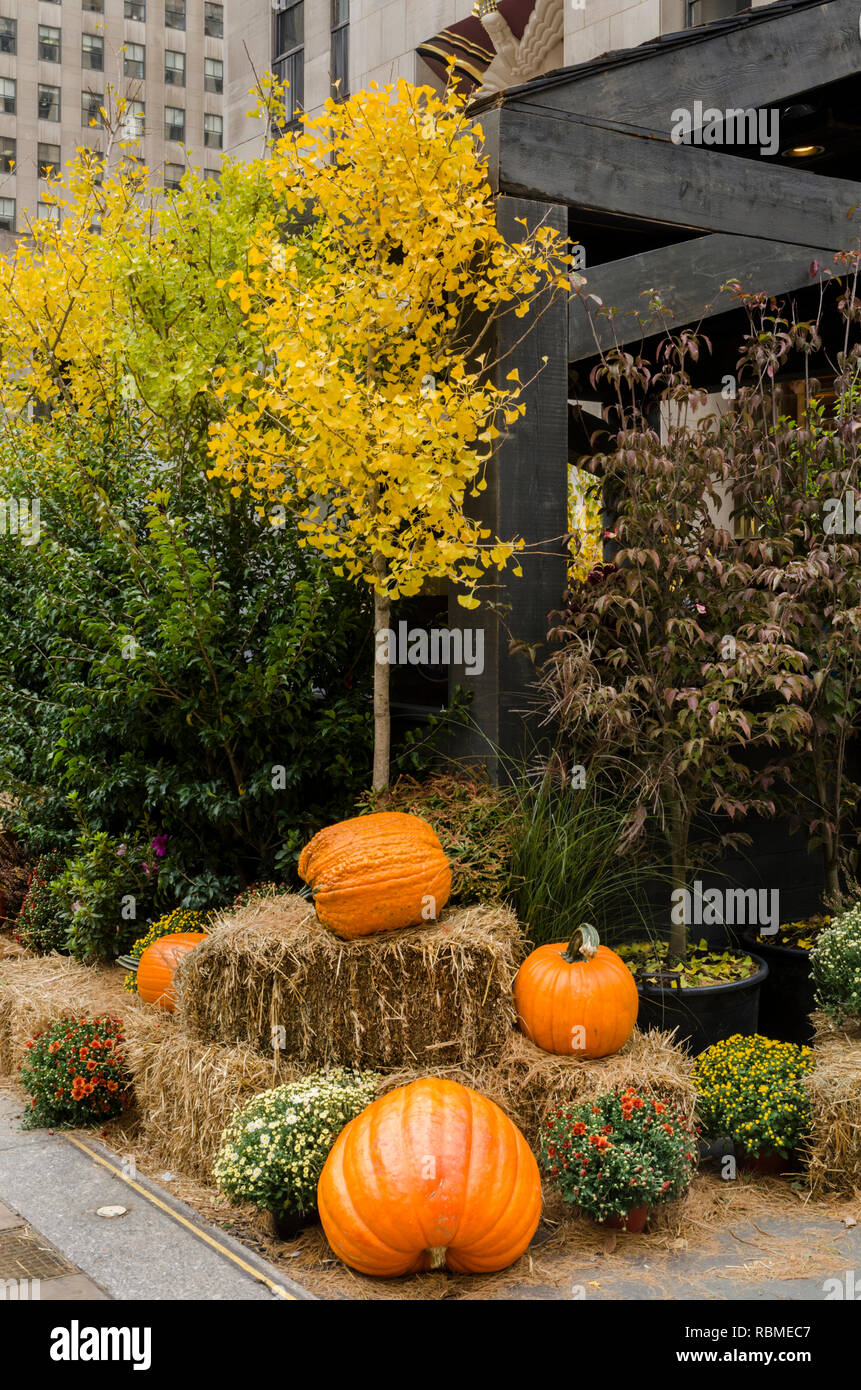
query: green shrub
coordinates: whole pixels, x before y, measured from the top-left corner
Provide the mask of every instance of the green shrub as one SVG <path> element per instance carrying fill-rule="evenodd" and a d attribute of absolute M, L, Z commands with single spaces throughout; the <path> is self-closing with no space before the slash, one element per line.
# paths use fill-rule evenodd
<path fill-rule="evenodd" d="M 131 1082 L 126 1067 L 123 1045 L 125 1041 L 120 1020 L 103 1016 L 92 1020 L 81 1017 L 70 1017 L 57 1022 L 35 1036 L 27 1045 L 27 1057 L 18 1070 L 21 1084 L 31 1099 L 23 1123 L 24 1128 L 48 1126 L 80 1126 L 98 1124 L 122 1112 L 131 1099 Z"/>
<path fill-rule="evenodd" d="M 718 1042 L 697 1057 L 694 1068 L 694 1080 L 698 1093 L 698 1112 L 706 1132 L 713 1138 L 730 1137 L 752 1157 L 777 1154 L 786 1159 L 808 1133 L 810 1122 L 809 1100 L 802 1079 L 813 1067 L 811 1048 L 769 1039 L 759 1035 L 743 1036 L 738 1034 Z"/>
<path fill-rule="evenodd" d="M 20 459 L 0 434 L 0 491 L 7 496 L 40 496 L 42 534 L 38 545 L 23 546 L 16 535 L 0 535 L 0 777 L 13 802 L 7 819 L 40 852 L 55 845 L 74 857 L 83 819 L 89 836 L 100 832 L 119 844 L 165 832 L 170 847 L 160 874 L 164 902 L 202 908 L 230 901 L 244 882 L 291 876 L 301 845 L 318 829 L 347 815 L 369 778 L 372 742 L 370 599 L 310 550 L 301 548 L 295 527 L 259 516 L 251 498 L 236 497 L 189 466 L 154 457 L 120 421 L 114 436 L 103 441 L 69 439 L 68 457 L 53 458 L 50 470 L 38 457 Z"/>
<path fill-rule="evenodd" d="M 15 927 L 15 935 L 22 945 L 38 954 L 68 951 L 71 914 L 63 909 L 52 884 L 62 870 L 62 857 L 57 852 L 40 858 L 34 867 Z"/>
<path fill-rule="evenodd" d="M 288 1216 L 304 1218 L 316 1212 L 316 1186 L 327 1156 L 342 1129 L 375 1099 L 379 1075 L 337 1068 L 316 1073 L 261 1094 L 235 1115 L 224 1132 L 213 1170 L 218 1188 L 236 1202 L 250 1202 L 280 1218 Z"/>
<path fill-rule="evenodd" d="M 126 951 L 140 932 L 140 924 L 152 909 L 158 893 L 158 874 L 153 850 L 140 840 L 117 841 L 103 832 L 84 831 L 79 837 L 77 849 L 51 887 L 52 894 L 69 920 L 68 947 L 77 959 L 112 958 Z"/>
<path fill-rule="evenodd" d="M 861 1019 L 861 902 L 835 919 L 817 936 L 810 954 L 813 978 L 815 983 L 817 1004 L 822 1010 L 842 1023 L 846 1019 Z"/>

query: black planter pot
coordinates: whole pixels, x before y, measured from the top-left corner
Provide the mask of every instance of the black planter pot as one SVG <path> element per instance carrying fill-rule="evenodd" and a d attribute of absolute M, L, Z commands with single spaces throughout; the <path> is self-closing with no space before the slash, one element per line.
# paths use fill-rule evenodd
<path fill-rule="evenodd" d="M 313 1215 L 300 1216 L 289 1213 L 278 1215 L 273 1213 L 272 1216 L 275 1233 L 278 1238 L 285 1241 L 293 1239 L 305 1229 L 314 1223 L 315 1219 Z"/>
<path fill-rule="evenodd" d="M 692 1054 L 697 1055 L 716 1042 L 736 1034 L 749 1035 L 759 1032 L 759 1004 L 761 987 L 768 976 L 769 967 L 759 955 L 748 952 L 760 967 L 756 974 L 746 979 L 712 986 L 682 989 L 646 984 L 638 985 L 640 1000 L 637 1024 L 642 1031 L 677 1029 L 676 1041 Z"/>
<path fill-rule="evenodd" d="M 746 950 L 754 950 L 769 966 L 769 974 L 763 985 L 760 998 L 759 1032 L 770 1038 L 798 1044 L 809 1044 L 813 1038 L 813 1027 L 809 1016 L 815 1008 L 815 989 L 812 977 L 809 952 L 797 947 L 767 944 L 756 937 L 744 935 L 742 941 Z"/>

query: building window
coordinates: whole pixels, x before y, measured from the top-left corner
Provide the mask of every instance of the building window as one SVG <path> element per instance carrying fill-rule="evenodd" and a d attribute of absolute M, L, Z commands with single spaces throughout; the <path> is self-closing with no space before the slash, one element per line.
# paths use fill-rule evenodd
<path fill-rule="evenodd" d="M 87 127 L 101 125 L 104 119 L 101 113 L 104 106 L 104 93 L 87 92 L 82 92 L 81 100 L 82 114 L 82 126 Z"/>
<path fill-rule="evenodd" d="M 40 221 L 49 221 L 59 225 L 60 217 L 60 209 L 58 204 L 39 201 L 37 204 L 37 219 Z"/>
<path fill-rule="evenodd" d="M 0 78 L 0 110 L 8 114 L 16 114 L 16 80 L 11 78 Z"/>
<path fill-rule="evenodd" d="M 0 18 L 0 53 L 12 55 L 17 54 L 17 20 L 13 18 Z"/>
<path fill-rule="evenodd" d="M 185 0 L 166 0 L 165 7 L 165 27 L 184 31 L 186 27 L 186 5 Z"/>
<path fill-rule="evenodd" d="M 49 178 L 59 171 L 61 164 L 61 149 L 60 145 L 39 142 L 37 148 L 38 176 L 41 179 Z"/>
<path fill-rule="evenodd" d="M 146 18 L 146 0 L 125 0 L 124 9 L 124 18 L 127 20 L 132 20 L 140 22 L 145 22 Z"/>
<path fill-rule="evenodd" d="M 286 122 L 291 124 L 298 118 L 304 99 L 304 3 L 300 1 L 275 14 L 275 56 L 273 67 L 276 76 L 285 86 L 284 101 Z"/>
<path fill-rule="evenodd" d="M 209 181 L 220 182 L 221 173 L 219 169 L 205 168 L 203 171 L 205 181 Z"/>
<path fill-rule="evenodd" d="M 104 40 L 102 36 L 84 33 L 82 37 L 82 68 L 91 70 L 104 71 Z"/>
<path fill-rule="evenodd" d="M 144 45 L 127 42 L 124 46 L 124 76 L 144 80 L 146 73 L 146 50 Z"/>
<path fill-rule="evenodd" d="M 15 138 L 4 136 L 0 138 L 0 171 L 8 174 L 14 172 L 16 159 L 16 142 Z"/>
<path fill-rule="evenodd" d="M 185 139 L 185 110 L 180 108 L 165 107 L 165 139 L 182 143 Z"/>
<path fill-rule="evenodd" d="M 204 6 L 204 32 L 206 36 L 216 38 L 223 38 L 224 34 L 223 5 L 219 3 L 212 3 L 207 0 Z"/>
<path fill-rule="evenodd" d="M 61 102 L 61 92 L 58 86 L 38 84 L 38 117 L 42 120 L 56 122 L 60 122 Z"/>
<path fill-rule="evenodd" d="M 331 76 L 333 91 L 336 100 L 344 100 L 349 94 L 349 0 L 332 0 L 331 33 Z"/>
<path fill-rule="evenodd" d="M 185 166 L 174 163 L 166 163 L 164 167 L 164 187 L 166 191 L 175 191 L 180 189 L 181 185 L 181 180 L 185 173 Z"/>
<path fill-rule="evenodd" d="M 82 9 L 86 12 L 92 12 L 100 14 L 104 12 L 104 0 L 82 0 Z"/>
<path fill-rule="evenodd" d="M 223 118 L 219 115 L 204 114 L 204 146 L 210 148 L 222 149 L 223 144 Z"/>
<path fill-rule="evenodd" d="M 165 55 L 165 84 L 182 87 L 186 86 L 186 54 L 181 52 L 166 50 Z"/>
<path fill-rule="evenodd" d="M 0 231 L 12 232 L 16 232 L 16 203 L 13 198 L 0 198 Z"/>
<path fill-rule="evenodd" d="M 40 61 L 60 63 L 61 59 L 61 28 L 39 24 L 38 29 L 38 57 Z"/>
<path fill-rule="evenodd" d="M 223 62 L 217 59 L 205 58 L 204 63 L 204 87 L 207 92 L 218 94 L 223 94 Z"/>
<path fill-rule="evenodd" d="M 687 27 L 698 27 L 716 20 L 731 16 L 748 7 L 749 0 L 687 0 Z"/>
<path fill-rule="evenodd" d="M 123 138 L 134 140 L 142 137 L 145 130 L 145 103 L 140 101 L 126 99 L 123 110 Z"/>

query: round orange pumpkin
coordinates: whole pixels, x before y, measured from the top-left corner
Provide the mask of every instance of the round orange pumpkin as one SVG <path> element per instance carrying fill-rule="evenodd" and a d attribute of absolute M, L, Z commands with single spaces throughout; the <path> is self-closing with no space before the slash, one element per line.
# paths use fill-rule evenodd
<path fill-rule="evenodd" d="M 322 830 L 305 846 L 299 858 L 298 873 L 313 890 L 317 915 L 322 925 L 347 939 L 415 925 L 434 920 L 450 898 L 451 868 L 438 838 L 428 822 L 408 813 L 382 812 L 349 819 Z"/>
<path fill-rule="evenodd" d="M 157 940 L 144 950 L 139 960 L 136 980 L 138 994 L 145 1002 L 154 1004 L 173 1013 L 175 1006 L 175 997 L 173 987 L 173 978 L 176 967 L 182 957 L 207 938 L 207 934 L 188 932 L 168 935 Z"/>
<path fill-rule="evenodd" d="M 537 1227 L 542 1206 L 538 1164 L 518 1128 L 492 1101 L 453 1081 L 426 1077 L 382 1096 L 345 1127 L 334 1144 L 318 1181 L 318 1209 L 325 1233 L 334 1254 L 359 1273 L 388 1277 L 444 1267 L 456 1272 L 485 1273 L 504 1269 L 524 1253 Z"/>
<path fill-rule="evenodd" d="M 638 1014 L 639 996 L 631 971 L 616 953 L 601 945 L 595 928 L 583 923 L 568 943 L 561 942 L 540 946 L 522 963 L 513 987 L 521 1031 L 544 1051 L 593 1059 L 615 1054 L 631 1036 Z"/>

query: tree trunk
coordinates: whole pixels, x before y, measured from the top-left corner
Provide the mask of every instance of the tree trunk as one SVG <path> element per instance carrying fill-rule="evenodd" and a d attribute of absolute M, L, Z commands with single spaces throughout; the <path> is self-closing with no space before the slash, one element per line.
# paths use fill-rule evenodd
<path fill-rule="evenodd" d="M 379 651 L 377 635 L 390 627 L 391 600 L 374 590 L 374 680 L 373 689 L 374 723 L 373 792 L 383 791 L 388 787 L 390 766 L 390 665 L 388 661 L 382 663 L 377 659 Z"/>

